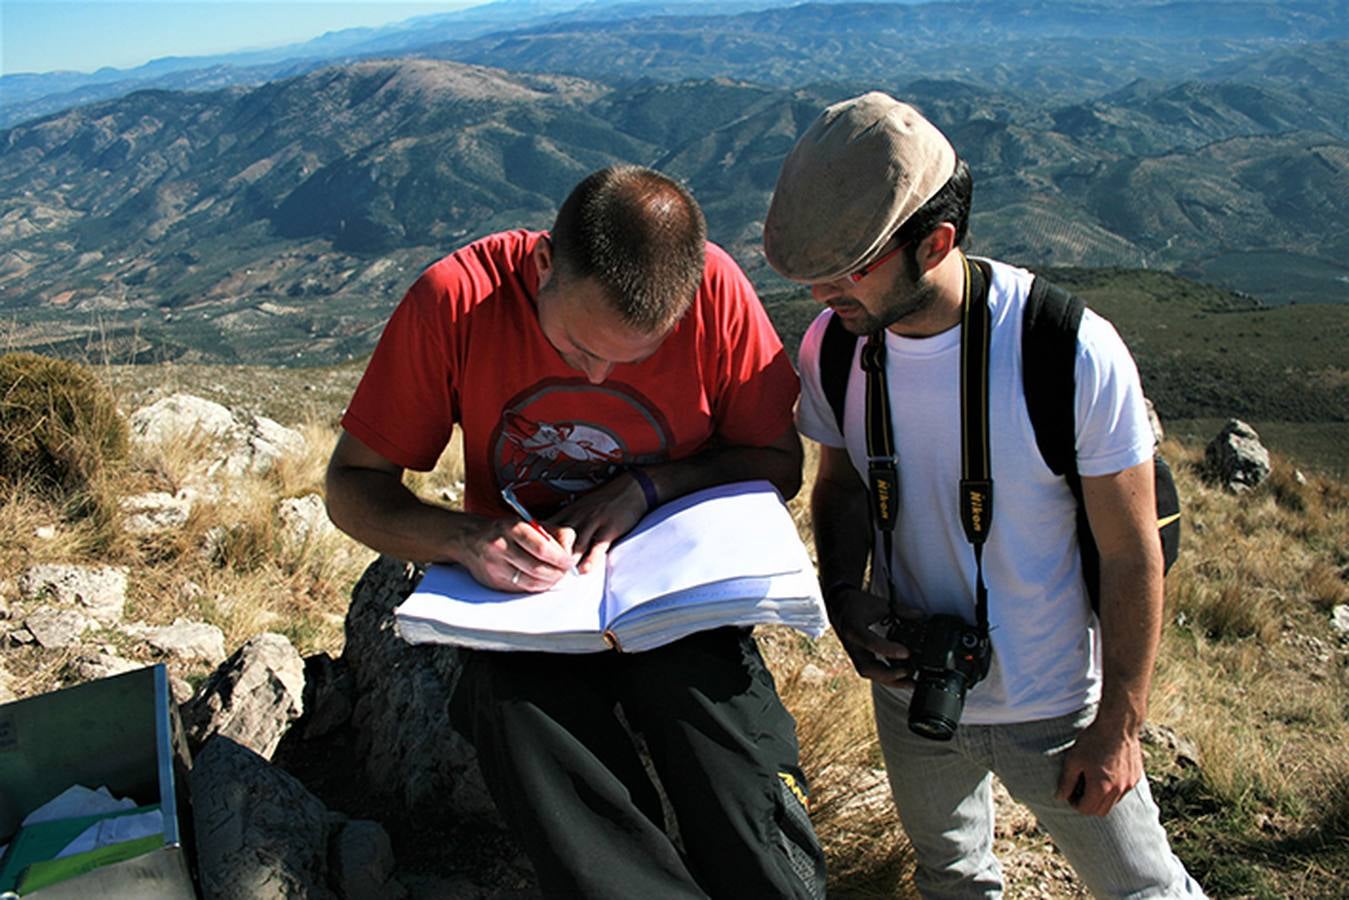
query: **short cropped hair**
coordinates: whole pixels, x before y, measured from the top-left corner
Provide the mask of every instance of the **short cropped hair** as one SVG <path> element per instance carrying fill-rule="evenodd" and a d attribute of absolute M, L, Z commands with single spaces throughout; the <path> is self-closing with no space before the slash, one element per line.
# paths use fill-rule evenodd
<path fill-rule="evenodd" d="M 664 333 L 673 327 L 690 306 L 703 277 L 705 262 L 706 222 L 699 205 L 683 186 L 655 170 L 633 165 L 615 165 L 590 174 L 571 192 L 558 212 L 551 234 L 556 266 L 565 277 L 595 278 L 624 322 L 642 334 Z"/>
<path fill-rule="evenodd" d="M 972 175 L 966 160 L 959 158 L 952 175 L 934 196 L 902 223 L 895 233 L 901 243 L 909 243 L 905 253 L 909 258 L 911 270 L 916 268 L 917 245 L 925 238 L 942 222 L 950 222 L 956 229 L 954 245 L 961 246 L 967 235 L 972 203 Z"/>

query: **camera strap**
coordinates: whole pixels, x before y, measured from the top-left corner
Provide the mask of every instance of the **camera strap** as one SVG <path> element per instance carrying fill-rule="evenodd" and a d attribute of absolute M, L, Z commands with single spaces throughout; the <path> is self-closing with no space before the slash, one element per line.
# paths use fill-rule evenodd
<path fill-rule="evenodd" d="M 962 475 L 959 485 L 959 505 L 963 530 L 973 549 L 976 566 L 976 607 L 979 629 L 988 632 L 988 607 L 987 590 L 982 571 L 982 554 L 991 524 L 993 491 L 988 419 L 989 348 L 991 341 L 991 318 L 987 302 L 989 279 L 983 269 L 962 254 L 964 273 L 961 325 L 961 421 Z M 885 362 L 885 329 L 870 334 L 860 356 L 866 379 L 866 436 L 871 522 L 882 537 L 887 575 L 891 564 L 899 485 Z M 898 614 L 893 578 L 888 580 L 891 614 Z"/>

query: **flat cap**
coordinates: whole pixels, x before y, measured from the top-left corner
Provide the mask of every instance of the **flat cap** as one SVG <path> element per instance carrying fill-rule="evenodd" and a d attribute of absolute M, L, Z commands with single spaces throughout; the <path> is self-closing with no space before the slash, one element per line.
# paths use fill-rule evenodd
<path fill-rule="evenodd" d="M 803 134 L 785 160 L 776 185 L 764 227 L 764 245 L 767 261 L 777 272 L 793 280 L 810 283 L 833 280 L 857 269 L 873 258 L 895 231 L 948 181 L 956 169 L 956 154 L 948 139 L 915 109 L 881 92 L 872 92 L 829 106 Z"/>

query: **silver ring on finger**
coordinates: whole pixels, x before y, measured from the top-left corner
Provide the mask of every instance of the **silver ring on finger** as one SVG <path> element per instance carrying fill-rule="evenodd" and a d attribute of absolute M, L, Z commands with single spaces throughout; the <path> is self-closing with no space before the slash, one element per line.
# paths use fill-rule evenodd
<path fill-rule="evenodd" d="M 518 584 L 521 573 L 520 569 L 516 569 L 513 573 L 511 580 L 512 585 L 516 585 Z"/>

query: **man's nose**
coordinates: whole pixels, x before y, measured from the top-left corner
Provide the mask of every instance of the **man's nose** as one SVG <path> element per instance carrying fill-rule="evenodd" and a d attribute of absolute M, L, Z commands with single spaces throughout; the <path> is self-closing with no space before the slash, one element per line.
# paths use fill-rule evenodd
<path fill-rule="evenodd" d="M 611 362 L 595 360 L 587 358 L 583 364 L 583 370 L 589 382 L 593 384 L 599 384 L 606 380 L 613 369 L 615 364 Z"/>

